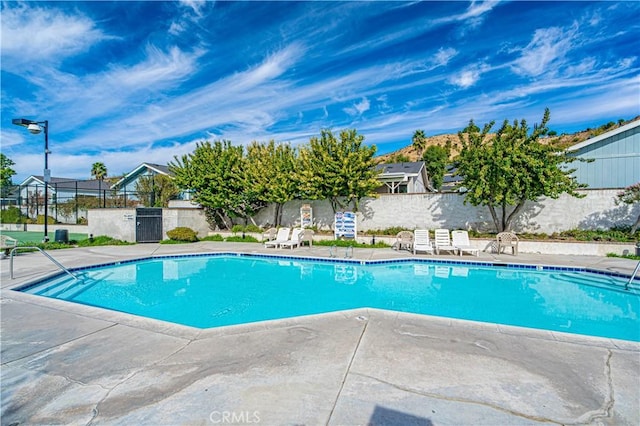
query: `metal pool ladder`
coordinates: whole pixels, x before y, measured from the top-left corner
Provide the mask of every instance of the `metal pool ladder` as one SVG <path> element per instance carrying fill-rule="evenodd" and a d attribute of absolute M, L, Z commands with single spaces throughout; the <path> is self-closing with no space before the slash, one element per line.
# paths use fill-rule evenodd
<path fill-rule="evenodd" d="M 629 280 L 625 286 L 625 290 L 627 290 L 637 274 L 640 268 L 640 261 L 639 261 L 635 268 L 633 273 L 631 275 Z"/>
<path fill-rule="evenodd" d="M 10 278 L 14 279 L 13 261 L 15 252 L 20 249 L 36 249 L 55 264 L 56 266 L 76 280 L 80 279 L 65 267 L 42 249 L 38 247 L 32 246 L 27 247 L 22 245 L 21 247 L 17 247 L 12 249 L 10 253 Z"/>

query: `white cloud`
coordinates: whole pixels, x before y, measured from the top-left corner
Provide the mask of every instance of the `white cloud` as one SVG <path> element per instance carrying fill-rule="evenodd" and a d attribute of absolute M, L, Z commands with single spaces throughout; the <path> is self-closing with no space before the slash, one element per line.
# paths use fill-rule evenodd
<path fill-rule="evenodd" d="M 476 1 L 472 1 L 467 10 L 460 14 L 452 15 L 431 21 L 435 24 L 443 24 L 461 21 L 466 21 L 465 25 L 474 27 L 480 24 L 484 18 L 484 15 L 488 13 L 499 4 L 499 1 Z"/>
<path fill-rule="evenodd" d="M 207 2 L 206 0 L 180 0 L 179 3 L 184 6 L 191 9 L 197 16 L 202 16 L 202 9 L 206 6 Z"/>
<path fill-rule="evenodd" d="M 450 77 L 449 83 L 462 88 L 467 88 L 472 86 L 476 84 L 480 78 L 483 73 L 488 71 L 490 67 L 485 64 L 477 64 L 468 67 L 464 69 Z"/>
<path fill-rule="evenodd" d="M 101 31 L 91 19 L 81 15 L 69 15 L 53 8 L 49 9 L 37 7 L 35 2 L 21 3 L 14 7 L 3 7 L 1 15 L 2 29 L 1 28 L 2 44 L 3 68 L 7 67 L 7 59 L 11 59 L 8 65 L 50 61 L 59 62 L 70 56 L 85 51 L 99 41 L 110 38 Z"/>
<path fill-rule="evenodd" d="M 558 27 L 553 27 L 536 30 L 532 39 L 527 46 L 521 49 L 521 55 L 513 64 L 513 69 L 517 74 L 535 77 L 545 74 L 554 74 L 565 61 L 565 57 L 572 48 L 572 40 L 575 35 L 575 28 L 569 31 L 565 31 Z"/>
<path fill-rule="evenodd" d="M 433 64 L 434 68 L 442 66 L 446 66 L 452 58 L 453 59 L 458 53 L 457 49 L 452 48 L 445 48 L 441 47 L 438 51 L 433 57 Z"/>
<path fill-rule="evenodd" d="M 367 98 L 363 98 L 360 102 L 354 105 L 359 114 L 363 114 L 364 112 L 368 111 L 370 107 L 370 103 L 368 99 Z"/>
<path fill-rule="evenodd" d="M 168 31 L 170 34 L 175 36 L 178 35 L 183 32 L 186 31 L 187 27 L 184 22 L 177 22 L 175 21 L 171 23 L 171 24 Z"/>
<path fill-rule="evenodd" d="M 189 75 L 194 71 L 195 63 L 198 53 L 188 54 L 175 47 L 170 48 L 167 52 L 162 51 L 154 46 L 147 46 L 147 50 L 145 60 L 131 67 L 126 68 L 116 67 L 100 77 L 112 80 L 115 84 L 119 84 L 125 86 L 127 90 L 153 86 L 163 82 L 180 80 L 184 77 Z"/>
<path fill-rule="evenodd" d="M 23 77 L 33 84 L 41 86 L 37 93 L 38 99 L 29 103 L 27 108 L 16 100 L 11 101 L 14 110 L 19 111 L 21 115 L 30 115 L 30 110 L 39 111 L 45 110 L 47 105 L 56 105 L 61 115 L 51 118 L 57 121 L 58 131 L 71 129 L 85 124 L 97 118 L 118 121 L 119 116 L 130 114 L 130 111 L 138 111 L 148 104 L 162 97 L 163 91 L 176 86 L 194 72 L 200 52 L 186 53 L 174 46 L 164 52 L 153 46 L 148 46 L 144 56 L 140 62 L 129 66 L 113 66 L 101 73 L 78 76 L 61 72 L 51 68 L 43 69 L 37 74 L 24 73 Z M 125 144 L 131 141 L 120 141 Z"/>

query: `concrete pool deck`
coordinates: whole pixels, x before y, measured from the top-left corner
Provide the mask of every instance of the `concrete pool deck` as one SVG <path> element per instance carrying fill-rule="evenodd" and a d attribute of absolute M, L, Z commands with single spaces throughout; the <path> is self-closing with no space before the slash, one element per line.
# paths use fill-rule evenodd
<path fill-rule="evenodd" d="M 41 253 L 22 253 L 14 259 L 15 279 L 9 279 L 9 259 L 1 260 L 1 425 L 49 424 L 123 424 L 156 425 L 195 424 L 417 425 L 610 424 L 640 425 L 640 343 L 369 309 L 363 309 L 213 329 L 201 330 L 17 292 L 10 289 L 58 271 Z M 292 250 L 266 249 L 256 244 L 202 242 L 185 245 L 144 244 L 58 250 L 49 252 L 67 268 L 157 255 L 237 251 L 299 256 L 328 257 L 328 247 L 301 248 Z M 479 258 L 465 255 L 462 260 L 585 267 L 629 274 L 638 262 L 616 258 L 522 254 L 515 256 L 481 253 Z M 411 257 L 411 253 L 382 249 L 355 249 L 355 259 L 383 259 Z M 423 258 L 461 260 L 460 256 L 417 256 Z"/>

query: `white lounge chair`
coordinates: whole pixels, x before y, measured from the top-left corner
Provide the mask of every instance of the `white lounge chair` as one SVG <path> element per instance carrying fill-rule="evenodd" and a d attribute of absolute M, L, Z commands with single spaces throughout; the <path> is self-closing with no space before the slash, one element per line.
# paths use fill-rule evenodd
<path fill-rule="evenodd" d="M 451 244 L 449 229 L 436 229 L 434 233 L 435 235 L 434 239 L 434 243 L 436 254 L 440 254 L 440 250 L 448 251 L 454 253 L 452 254 L 457 254 L 458 249 Z"/>
<path fill-rule="evenodd" d="M 472 247 L 469 240 L 468 231 L 464 230 L 455 230 L 451 232 L 452 241 L 452 245 L 458 249 L 461 257 L 464 252 L 468 252 L 477 256 L 479 256 L 479 249 Z"/>
<path fill-rule="evenodd" d="M 416 254 L 417 251 L 421 251 L 426 252 L 433 254 L 433 247 L 429 238 L 429 231 L 425 229 L 414 229 L 413 248 L 413 254 Z"/>
<path fill-rule="evenodd" d="M 279 229 L 275 239 L 273 240 L 268 241 L 264 242 L 265 248 L 272 247 L 278 247 L 283 243 L 289 241 L 290 228 L 286 227 L 284 227 Z"/>
<path fill-rule="evenodd" d="M 302 241 L 303 236 L 304 234 L 304 230 L 300 228 L 294 228 L 291 237 L 288 241 L 283 242 L 280 244 L 280 248 L 282 248 L 289 247 L 291 250 L 295 247 L 299 247 Z"/>

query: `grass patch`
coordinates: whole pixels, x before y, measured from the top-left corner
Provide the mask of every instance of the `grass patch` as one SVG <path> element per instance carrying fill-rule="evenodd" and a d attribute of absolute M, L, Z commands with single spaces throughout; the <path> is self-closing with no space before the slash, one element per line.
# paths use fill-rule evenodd
<path fill-rule="evenodd" d="M 244 236 L 246 237 L 238 236 L 233 236 L 227 237 L 225 241 L 227 242 L 231 242 L 252 243 L 258 243 L 259 241 L 254 237 L 247 235 Z"/>
<path fill-rule="evenodd" d="M 640 256 L 638 256 L 631 254 L 624 255 L 620 255 L 613 253 L 607 253 L 606 255 L 607 257 L 622 258 L 634 260 L 640 260 Z"/>
<path fill-rule="evenodd" d="M 207 241 L 220 242 L 224 241 L 224 238 L 219 234 L 213 234 L 215 235 L 210 235 L 201 239 L 201 241 Z"/>
<path fill-rule="evenodd" d="M 175 240 L 171 239 L 165 239 L 167 240 L 162 240 L 158 243 L 160 244 L 167 245 L 189 244 L 195 241 L 193 241 Z"/>
<path fill-rule="evenodd" d="M 79 247 L 106 246 L 104 245 L 133 245 L 135 244 L 130 242 L 119 240 L 108 236 L 99 236 L 78 241 L 76 244 Z"/>

